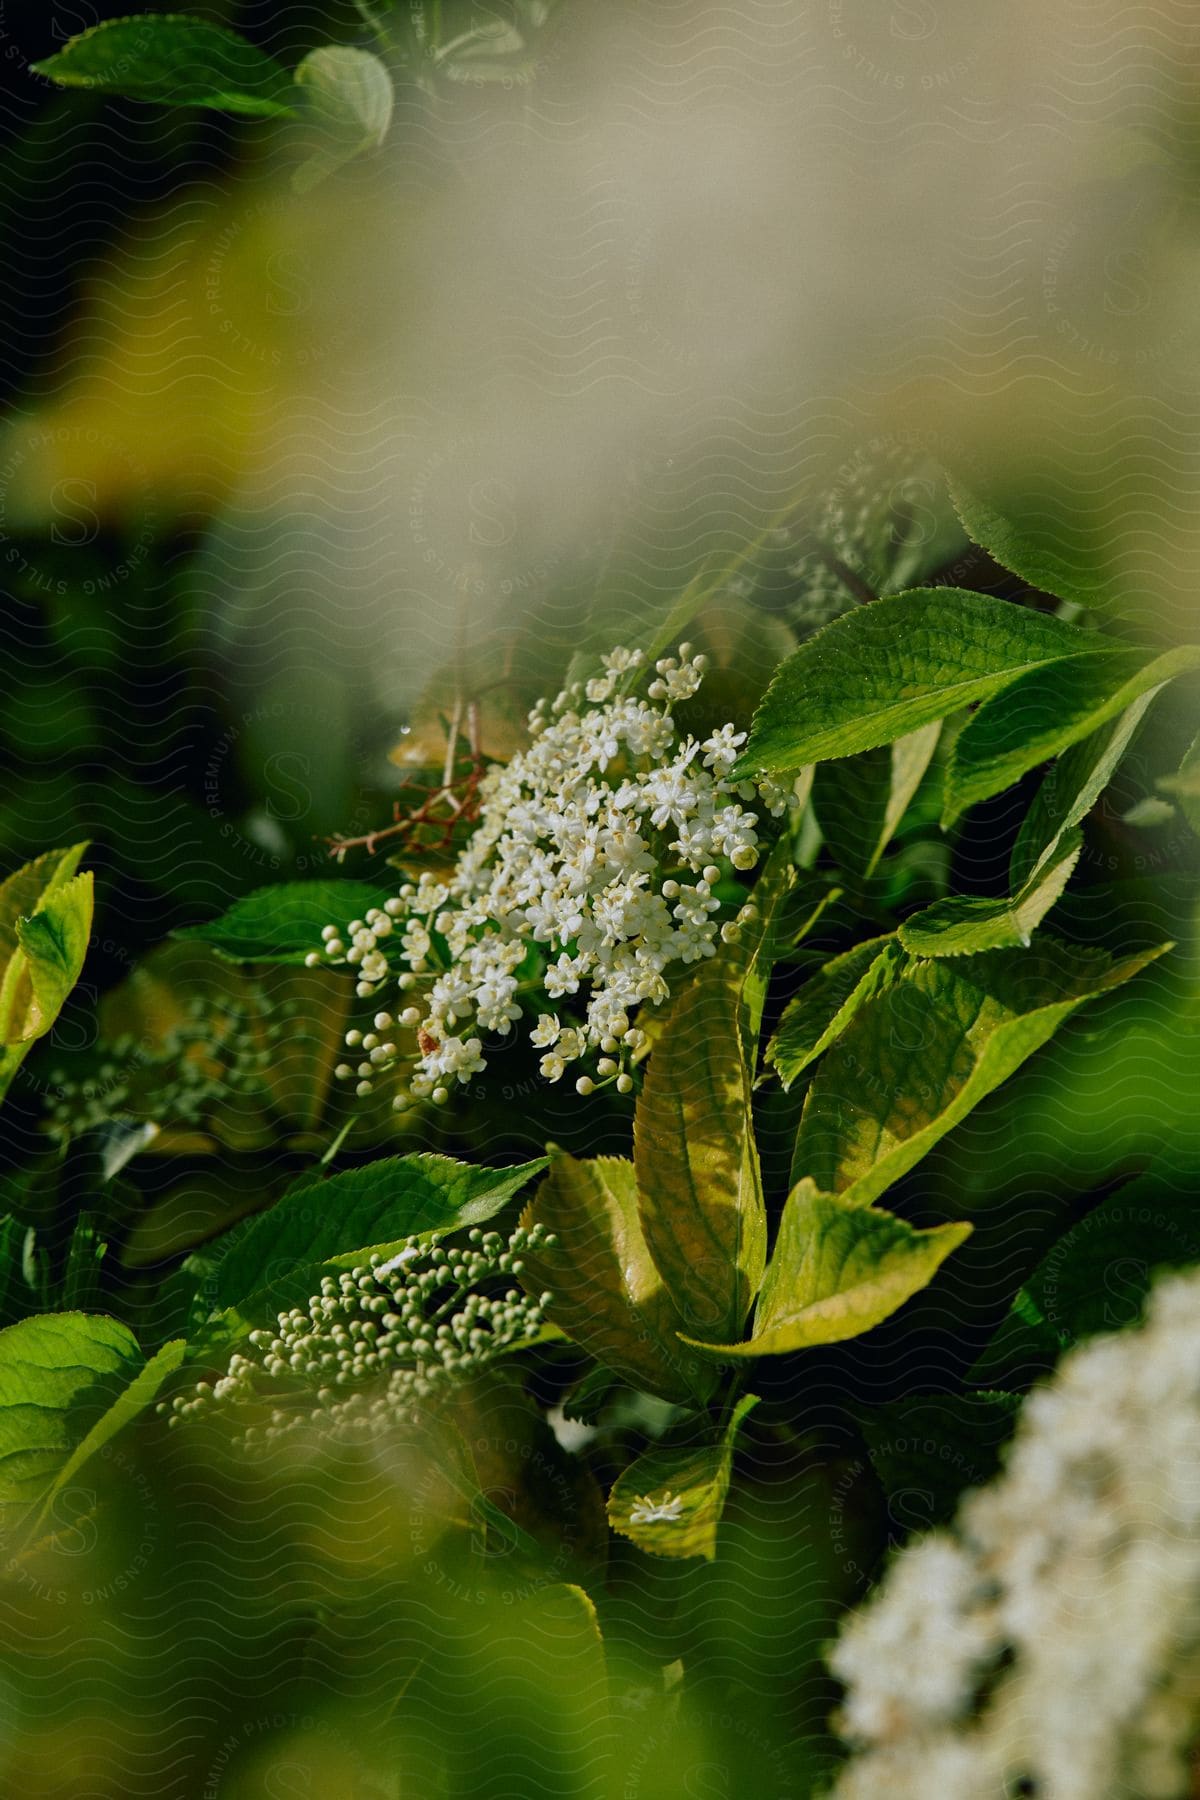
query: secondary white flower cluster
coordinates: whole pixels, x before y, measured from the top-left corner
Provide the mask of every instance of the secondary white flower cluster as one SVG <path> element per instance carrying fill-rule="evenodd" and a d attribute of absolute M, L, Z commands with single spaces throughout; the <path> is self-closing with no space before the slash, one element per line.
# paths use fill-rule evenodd
<path fill-rule="evenodd" d="M 1171 1279 L 1157 1290 L 1145 1329 L 1095 1340 L 1067 1357 L 1053 1380 L 1029 1397 L 1004 1477 L 965 1499 L 952 1532 L 932 1534 L 899 1554 L 877 1598 L 850 1618 L 830 1662 L 848 1689 L 839 1729 L 862 1753 L 851 1760 L 833 1791 L 835 1800 L 998 1800 L 1022 1792 L 1057 1800 L 1181 1800 L 1196 1793 L 1194 1754 L 1200 1730 L 1200 1276 Z"/>
<path fill-rule="evenodd" d="M 276 1327 L 250 1333 L 250 1354 L 234 1353 L 225 1374 L 176 1398 L 170 1408 L 172 1424 L 221 1407 L 244 1405 L 263 1395 L 264 1383 L 276 1402 L 265 1425 L 246 1427 L 244 1440 L 275 1440 L 312 1418 L 311 1402 L 316 1400 L 322 1425 L 335 1430 L 366 1424 L 373 1416 L 386 1423 L 434 1395 L 445 1383 L 464 1379 L 538 1335 L 551 1295 L 529 1296 L 515 1287 L 488 1293 L 499 1281 L 522 1274 L 524 1252 L 553 1248 L 556 1241 L 542 1226 L 517 1227 L 508 1238 L 473 1228 L 464 1247 L 412 1237 L 388 1260 L 374 1252 L 363 1266 L 321 1280 L 320 1291 L 303 1306 L 278 1313 Z"/>
<path fill-rule="evenodd" d="M 619 647 L 602 659 L 603 672 L 536 706 L 528 722 L 533 743 L 506 765 L 493 765 L 482 779 L 480 821 L 451 874 L 443 880 L 427 874 L 344 930 L 330 923 L 308 964 L 347 964 L 357 969 L 360 998 L 395 980 L 404 996 L 396 1016 L 383 1010 L 371 1032 L 350 1031 L 345 1042 L 361 1059 L 337 1070 L 366 1094 L 378 1076 L 405 1060 L 415 1063 L 410 1094 L 443 1102 L 454 1079 L 463 1084 L 485 1067 L 484 1036 L 507 1037 L 525 1009 L 537 1014 L 530 1042 L 542 1052 L 541 1074 L 553 1083 L 584 1057 L 595 1069 L 575 1083 L 584 1095 L 607 1082 L 628 1093 L 647 1041 L 632 1017 L 645 1002 L 657 1006 L 669 997 L 668 970 L 709 956 L 749 910 L 721 919 L 722 861 L 743 872 L 760 858 L 759 816 L 747 804 L 760 798 L 775 816 L 787 805 L 788 790 L 772 783 L 734 782 L 729 778 L 746 735 L 729 722 L 705 737 L 678 738 L 670 707 L 698 692 L 706 661 L 686 644 L 647 672 L 643 652 Z M 417 1039 L 407 1053 L 393 1032 L 397 1026 Z"/>
<path fill-rule="evenodd" d="M 127 1033 L 104 1044 L 104 1059 L 82 1080 L 72 1080 L 61 1067 L 51 1072 L 50 1129 L 63 1141 L 120 1117 L 150 1118 L 176 1125 L 203 1125 L 218 1108 L 233 1122 L 239 1112 L 258 1123 L 273 1104 L 270 1078 L 279 1045 L 294 1034 L 298 1003 L 272 1000 L 258 988 L 248 988 L 242 997 L 200 996 L 188 1001 L 184 1017 L 170 1027 L 156 1046 Z"/>

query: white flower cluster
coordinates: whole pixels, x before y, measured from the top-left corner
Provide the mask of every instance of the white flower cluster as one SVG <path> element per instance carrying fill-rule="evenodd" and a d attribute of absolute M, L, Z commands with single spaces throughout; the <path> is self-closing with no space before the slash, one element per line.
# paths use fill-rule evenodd
<path fill-rule="evenodd" d="M 526 1008 L 537 1015 L 530 1042 L 542 1052 L 541 1074 L 553 1083 L 586 1056 L 596 1068 L 575 1083 L 584 1095 L 607 1082 L 628 1093 L 647 1040 L 632 1016 L 643 1003 L 659 1005 L 669 996 L 668 969 L 710 956 L 749 908 L 721 921 L 722 860 L 741 872 L 754 867 L 760 855 L 759 818 L 746 804 L 760 797 L 775 816 L 784 811 L 788 789 L 729 779 L 746 734 L 728 723 L 704 738 L 677 739 L 670 706 L 697 693 L 706 662 L 685 643 L 643 682 L 643 652 L 618 647 L 603 659 L 603 673 L 536 706 L 528 723 L 533 743 L 507 765 L 493 765 L 482 779 L 480 823 L 445 881 L 426 874 L 344 931 L 330 923 L 308 965 L 347 964 L 357 969 L 360 998 L 395 979 L 404 997 L 397 1016 L 381 1011 L 371 1032 L 350 1031 L 345 1042 L 362 1060 L 340 1064 L 338 1074 L 367 1094 L 377 1076 L 406 1059 L 393 1027 L 416 1036 L 411 1095 L 443 1102 L 453 1079 L 463 1084 L 485 1067 L 483 1035 L 506 1037 Z"/>
<path fill-rule="evenodd" d="M 858 1749 L 833 1790 L 834 1800 L 999 1800 L 1022 1792 L 1057 1800 L 1181 1800 L 1196 1793 L 1195 1747 L 1200 1736 L 1200 1276 L 1170 1279 L 1157 1290 L 1145 1329 L 1095 1340 L 1067 1357 L 1053 1380 L 1029 1397 L 1004 1477 L 965 1499 L 952 1532 L 933 1534 L 899 1554 L 877 1598 L 850 1618 L 830 1662 L 849 1690 L 838 1724 Z"/>
<path fill-rule="evenodd" d="M 306 1307 L 279 1312 L 275 1328 L 250 1333 L 250 1355 L 233 1354 L 226 1374 L 177 1397 L 169 1407 L 172 1425 L 217 1407 L 244 1405 L 259 1396 L 264 1377 L 277 1402 L 265 1427 L 248 1426 L 243 1438 L 275 1440 L 311 1417 L 311 1401 L 316 1399 L 323 1425 L 336 1430 L 366 1423 L 372 1415 L 391 1422 L 450 1382 L 464 1379 L 538 1335 L 552 1296 L 530 1297 L 514 1287 L 489 1295 L 487 1285 L 522 1274 L 524 1252 L 553 1248 L 556 1240 L 541 1226 L 517 1227 L 508 1238 L 473 1228 L 464 1247 L 412 1237 L 388 1260 L 373 1253 L 365 1265 L 324 1279 Z"/>

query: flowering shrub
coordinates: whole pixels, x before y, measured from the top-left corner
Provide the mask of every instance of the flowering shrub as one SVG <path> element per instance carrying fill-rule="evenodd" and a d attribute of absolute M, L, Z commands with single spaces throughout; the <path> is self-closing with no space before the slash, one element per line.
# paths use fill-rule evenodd
<path fill-rule="evenodd" d="M 714 955 L 719 939 L 753 914 L 733 900 L 722 923 L 721 861 L 746 872 L 760 860 L 760 817 L 747 806 L 760 797 L 775 818 L 786 808 L 787 788 L 772 779 L 732 781 L 729 776 L 747 734 L 728 722 L 701 739 L 678 736 L 670 706 L 691 699 L 701 687 L 707 659 L 684 643 L 676 656 L 660 658 L 647 684 L 643 652 L 619 647 L 603 658 L 603 672 L 536 706 L 529 719 L 532 747 L 490 770 L 482 783 L 480 820 L 448 879 L 425 874 L 363 919 L 323 928 L 323 947 L 306 961 L 354 967 L 359 997 L 371 997 L 395 983 L 403 997 L 397 1016 L 381 1011 L 370 1033 L 352 1029 L 345 1042 L 364 1059 L 336 1071 L 367 1095 L 376 1079 L 403 1060 L 403 1050 L 386 1035 L 396 1027 L 416 1035 L 419 1051 L 409 1094 L 445 1102 L 452 1078 L 465 1085 L 488 1065 L 480 1032 L 503 1039 L 526 1009 L 537 1015 L 530 1042 L 543 1051 L 541 1074 L 552 1083 L 583 1059 L 594 1072 L 576 1082 L 581 1095 L 607 1083 L 628 1094 L 647 1038 L 632 1017 L 645 1002 L 657 1007 L 670 997 L 669 970 Z"/>
<path fill-rule="evenodd" d="M 1105 999 L 1163 957 L 1162 907 L 1110 906 L 1100 936 L 1079 883 L 1095 809 L 1148 710 L 1200 653 L 1135 647 L 1034 605 L 936 586 L 865 598 L 783 657 L 753 713 L 723 702 L 706 718 L 707 651 L 616 648 L 530 713 L 527 744 L 491 759 L 473 742 L 467 804 L 456 786 L 457 703 L 423 801 L 359 847 L 404 835 L 404 876 L 342 876 L 259 889 L 158 948 L 104 1001 L 97 1044 L 30 1064 L 49 1150 L 5 1181 L 0 1251 L 0 1515 L 13 1577 L 53 1597 L 41 1560 L 63 1537 L 90 1544 L 101 1469 L 137 1468 L 125 1446 L 145 1440 L 151 1469 L 136 1504 L 166 1514 L 238 1490 L 291 1556 L 253 1623 L 273 1643 L 281 1593 L 297 1599 L 303 1665 L 347 1669 L 360 1637 L 386 1705 L 379 1768 L 424 1792 L 474 1793 L 478 1760 L 425 1730 L 482 1643 L 467 1723 L 492 1685 L 590 1708 L 579 1782 L 554 1767 L 552 1792 L 674 1795 L 715 1765 L 749 1793 L 1186 1798 L 1196 1733 L 1197 1587 L 1195 1278 L 1161 1290 L 1146 1331 L 1084 1347 L 1026 1401 L 1024 1394 L 1111 1302 L 1110 1276 L 1145 1287 L 1153 1264 L 1198 1260 L 1186 1219 L 1122 1201 L 1120 1157 L 1089 1196 L 1038 1219 L 1044 1267 L 1022 1216 L 992 1221 L 961 1123 L 1088 1005 L 1108 1057 Z M 0 1089 L 54 1025 L 89 945 L 91 890 L 78 846 L 40 858 L 0 887 Z M 951 892 L 950 871 L 976 866 L 984 801 L 1026 797 L 991 892 Z M 497 1047 L 527 1043 L 539 1060 L 515 1108 L 488 1068 Z M 995 1110 L 973 1144 L 1024 1153 L 1021 1118 Z M 887 1546 L 915 1530 L 875 1601 L 853 1611 Z M 834 1744 L 824 1644 L 846 1618 L 832 1666 L 846 1687 Z M 990 1488 L 981 1462 L 1021 1416 L 1008 1473 Z M 982 1320 L 997 1317 L 985 1387 L 971 1369 Z M 519 1726 L 520 1750 L 558 1743 L 542 1711 Z M 1193 751 L 1165 787 L 1190 805 Z"/>

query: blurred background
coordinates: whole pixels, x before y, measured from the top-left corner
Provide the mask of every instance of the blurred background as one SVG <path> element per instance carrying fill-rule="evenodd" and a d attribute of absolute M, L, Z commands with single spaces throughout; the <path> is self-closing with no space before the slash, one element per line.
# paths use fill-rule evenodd
<path fill-rule="evenodd" d="M 635 641 L 692 579 L 709 584 L 706 630 L 732 689 L 751 694 L 781 648 L 869 594 L 924 581 L 1025 594 L 958 531 L 939 470 L 986 484 L 1088 583 L 1104 627 L 1143 642 L 1194 638 L 1200 575 L 1200 15 L 1189 0 L 1013 0 L 1000 11 L 949 0 L 481 0 L 195 4 L 290 65 L 331 39 L 394 51 L 396 115 L 385 146 L 299 196 L 286 125 L 59 90 L 27 68 L 100 19 L 146 8 L 71 0 L 0 0 L 0 585 L 0 869 L 85 837 L 99 878 L 95 936 L 80 992 L 11 1104 L 3 1164 L 14 1181 L 41 1143 L 53 1061 L 96 1050 L 95 1018 L 151 946 L 266 883 L 336 873 L 327 842 L 384 826 L 455 685 L 489 693 L 484 736 L 499 748 L 581 645 Z M 836 1477 L 813 1443 L 759 1441 L 724 1565 L 689 1579 L 616 1550 L 605 1635 L 622 1647 L 617 1773 L 600 1769 L 606 1700 L 591 1619 L 552 1584 L 589 1578 L 602 1533 L 591 1488 L 562 1502 L 561 1449 L 515 1396 L 520 1427 L 483 1426 L 484 1492 L 522 1491 L 531 1466 L 553 1492 L 524 1522 L 543 1550 L 534 1572 L 383 1450 L 350 1468 L 223 1468 L 220 1451 L 109 1468 L 125 1524 L 97 1565 L 87 1542 L 100 1474 L 42 1559 L 12 1572 L 10 1631 L 28 1653 L 0 1676 L 0 1765 L 6 1790 L 34 1795 L 466 1795 L 779 1796 L 809 1793 L 831 1697 L 813 1647 L 924 1495 L 893 1521 L 854 1449 Z M 1197 839 L 1155 786 L 1195 732 L 1194 695 L 1166 700 L 1096 819 L 1062 918 L 1067 935 L 1126 948 L 1172 936 L 1181 954 L 1074 1025 L 924 1166 L 909 1202 L 980 1225 L 927 1324 L 926 1364 L 965 1368 L 1039 1244 L 1129 1177 L 1167 1167 L 1145 1204 L 1162 1254 L 1197 1259 L 1178 1184 L 1197 1164 L 1194 950 Z M 904 878 L 994 892 L 1024 796 L 1006 796 L 974 815 L 952 851 L 928 824 Z M 224 1219 L 262 1199 L 255 1142 L 226 1130 L 188 1173 L 187 1214 Z M 599 1128 L 548 1101 L 515 1115 L 509 1100 L 439 1144 L 496 1159 Z M 897 1350 L 886 1330 L 819 1378 L 886 1398 Z M 701 1676 L 684 1709 L 648 1677 L 686 1648 Z M 148 1178 L 156 1212 L 141 1262 L 172 1249 L 172 1183 Z M 383 861 L 351 850 L 343 874 L 389 881 Z M 1126 1315 L 1146 1275 L 1105 1273 Z M 990 1452 L 976 1441 L 967 1472 L 982 1480 Z"/>

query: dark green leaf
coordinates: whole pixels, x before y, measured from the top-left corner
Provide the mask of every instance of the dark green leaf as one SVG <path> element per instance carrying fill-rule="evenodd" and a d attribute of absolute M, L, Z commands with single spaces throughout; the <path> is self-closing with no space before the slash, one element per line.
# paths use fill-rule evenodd
<path fill-rule="evenodd" d="M 1017 895 L 997 899 L 957 897 L 939 901 L 907 920 L 899 929 L 899 940 L 907 951 L 920 957 L 946 957 L 977 954 L 989 950 L 1030 945 L 1033 932 L 1062 894 L 1079 859 L 1083 836 L 1076 830 L 1058 840 L 1052 860 L 1040 864 Z"/>
<path fill-rule="evenodd" d="M 295 111 L 293 82 L 285 69 L 238 34 L 223 27 L 184 15 L 150 13 L 105 22 L 70 40 L 59 54 L 32 65 L 33 70 L 63 86 L 118 93 L 171 106 L 203 106 L 245 115 L 282 117 Z"/>
<path fill-rule="evenodd" d="M 321 929 L 332 922 L 342 928 L 354 917 L 363 917 L 368 909 L 382 907 L 390 892 L 358 881 L 319 880 L 284 884 L 254 891 L 235 902 L 221 918 L 175 931 L 173 937 L 207 943 L 228 961 L 303 964 L 306 955 L 321 948 Z"/>
<path fill-rule="evenodd" d="M 929 766 L 943 726 L 938 720 L 909 735 L 854 756 L 817 766 L 813 790 L 813 806 L 826 843 L 839 865 L 862 879 L 871 875 L 896 831 Z"/>
<path fill-rule="evenodd" d="M 800 647 L 781 667 L 756 715 L 748 744 L 733 772 L 739 777 L 796 768 L 811 762 L 854 755 L 888 743 L 996 693 L 1033 668 L 1105 649 L 1107 641 L 1054 619 L 1007 602 L 952 588 L 912 591 L 863 606 L 833 622 Z"/>
<path fill-rule="evenodd" d="M 845 1029 L 859 1008 L 893 982 L 904 960 L 903 954 L 892 933 L 863 941 L 825 965 L 784 1008 L 778 1029 L 767 1049 L 765 1060 L 777 1070 L 786 1091 Z"/>
<path fill-rule="evenodd" d="M 1022 775 L 1109 723 L 1145 695 L 1152 694 L 1175 677 L 1200 670 L 1200 647 L 1183 646 L 1151 658 L 1141 651 L 1108 648 L 1098 655 L 1071 659 L 1051 667 L 1032 670 L 980 708 L 956 737 L 946 779 L 942 824 L 951 824 L 969 807 L 1013 785 Z"/>
<path fill-rule="evenodd" d="M 1110 780 L 1154 695 L 1150 692 L 1133 703 L 1119 717 L 1070 748 L 1048 771 L 1021 826 L 1011 859 L 1009 880 L 1016 892 L 1056 859 L 1063 837 L 1084 819 Z"/>
<path fill-rule="evenodd" d="M 217 1266 L 213 1290 L 216 1336 L 226 1339 L 318 1290 L 320 1272 L 333 1262 L 347 1267 L 364 1259 L 368 1252 L 394 1253 L 409 1236 L 445 1232 L 479 1224 L 491 1217 L 547 1164 L 544 1158 L 510 1168 L 479 1168 L 429 1153 L 385 1159 L 323 1180 L 307 1180 L 234 1233 Z"/>
<path fill-rule="evenodd" d="M 1012 1434 L 1020 1403 L 1017 1395 L 1000 1392 L 914 1395 L 873 1408 L 858 1417 L 871 1460 L 884 1491 L 893 1527 L 906 1531 L 926 1530 L 949 1521 L 963 1492 L 986 1483 L 998 1472 L 1003 1451 Z"/>

